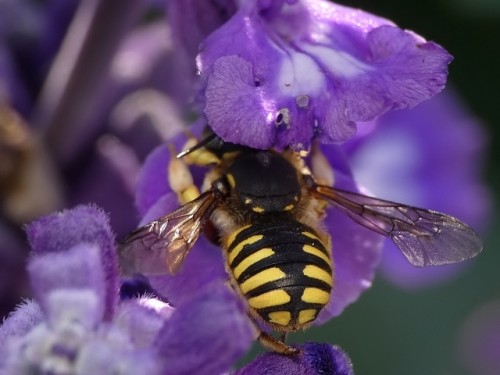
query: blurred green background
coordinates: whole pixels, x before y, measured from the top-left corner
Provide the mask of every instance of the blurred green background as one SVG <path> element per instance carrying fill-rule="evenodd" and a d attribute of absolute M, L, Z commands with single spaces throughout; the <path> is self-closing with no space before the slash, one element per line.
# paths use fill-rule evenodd
<path fill-rule="evenodd" d="M 465 321 L 475 310 L 493 300 L 500 300 L 500 242 L 498 205 L 496 201 L 490 228 L 485 237 L 485 248 L 482 254 L 462 273 L 450 281 L 422 289 L 409 291 L 400 289 L 377 276 L 373 287 L 339 317 L 331 321 L 325 326 L 313 328 L 302 334 L 291 336 L 292 341 L 312 340 L 334 342 L 346 350 L 351 357 L 357 375 L 376 375 L 380 374 L 399 375 L 476 375 L 464 363 L 458 342 Z M 500 158 L 500 70 L 500 0 L 444 0 L 438 1 L 424 0 L 407 2 L 394 0 L 374 1 L 363 0 L 341 1 L 345 5 L 361 8 L 392 20 L 403 28 L 413 30 L 419 34 L 444 46 L 455 58 L 450 68 L 449 82 L 456 88 L 474 114 L 482 120 L 489 132 L 490 146 L 487 157 L 488 163 L 484 174 L 486 182 L 492 189 L 494 199 L 498 198 L 500 190 L 500 171 L 498 165 Z M 491 374 L 500 374 L 499 369 Z M 500 345 L 497 354 L 500 359 Z"/>

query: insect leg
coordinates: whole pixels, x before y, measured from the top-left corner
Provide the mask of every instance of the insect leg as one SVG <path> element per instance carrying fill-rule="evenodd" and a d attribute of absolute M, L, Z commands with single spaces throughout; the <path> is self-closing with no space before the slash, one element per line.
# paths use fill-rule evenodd
<path fill-rule="evenodd" d="M 329 162 L 321 151 L 318 144 L 314 144 L 311 151 L 311 165 L 312 173 L 317 183 L 324 185 L 330 186 L 334 186 L 334 172 Z"/>
<path fill-rule="evenodd" d="M 279 353 L 287 355 L 294 355 L 299 354 L 300 350 L 292 347 L 277 339 L 271 335 L 259 329 L 259 336 L 258 338 L 262 345 L 268 349 L 272 350 Z"/>
<path fill-rule="evenodd" d="M 183 205 L 199 197 L 200 193 L 198 187 L 193 183 L 193 178 L 187 164 L 181 159 L 175 158 L 175 151 L 172 145 L 171 150 L 172 157 L 168 166 L 168 178 L 171 189 L 177 194 L 179 203 Z"/>
<path fill-rule="evenodd" d="M 292 355 L 299 354 L 300 350 L 292 347 L 286 344 L 285 344 L 284 340 L 280 340 L 276 338 L 270 334 L 262 330 L 257 323 L 254 317 L 250 313 L 247 315 L 257 331 L 257 338 L 264 347 L 275 352 L 286 355 Z M 285 334 L 286 337 L 286 332 L 282 334 L 282 339 Z"/>

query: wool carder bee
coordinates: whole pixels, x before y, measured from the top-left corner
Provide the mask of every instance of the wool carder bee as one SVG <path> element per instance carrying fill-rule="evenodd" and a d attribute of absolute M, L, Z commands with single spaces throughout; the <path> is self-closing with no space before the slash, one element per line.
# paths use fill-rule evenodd
<path fill-rule="evenodd" d="M 482 242 L 477 233 L 456 218 L 433 211 L 404 205 L 334 188 L 323 182 L 321 169 L 313 167 L 324 157 L 316 147 L 308 156 L 292 151 L 257 150 L 225 143 L 213 135 L 180 154 L 186 158 L 173 158 L 170 167 L 170 183 L 183 205 L 165 216 L 130 233 L 121 244 L 120 254 L 122 267 L 128 273 L 158 274 L 175 273 L 208 222 L 216 229 L 218 243 L 224 253 L 226 269 L 232 286 L 238 295 L 247 301 L 249 315 L 254 322 L 263 321 L 276 331 L 283 334 L 305 328 L 311 324 L 329 301 L 334 282 L 334 270 L 330 237 L 321 227 L 327 205 L 331 205 L 344 212 L 359 224 L 391 239 L 411 263 L 417 266 L 438 265 L 458 262 L 473 257 L 482 250 Z M 186 162 L 212 166 L 205 178 L 204 191 L 200 194 L 192 181 Z M 261 330 L 260 341 L 269 348 L 285 354 L 293 354 L 297 350 Z"/>

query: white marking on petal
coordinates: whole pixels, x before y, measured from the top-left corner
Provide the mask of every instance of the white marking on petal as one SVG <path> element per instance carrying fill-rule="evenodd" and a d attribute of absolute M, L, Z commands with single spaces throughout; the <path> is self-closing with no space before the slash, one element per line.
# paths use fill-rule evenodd
<path fill-rule="evenodd" d="M 278 78 L 278 87 L 284 95 L 295 96 L 318 93 L 323 89 L 325 82 L 324 74 L 314 60 L 306 54 L 302 53 L 289 51 L 289 55 L 283 58 Z"/>
<path fill-rule="evenodd" d="M 62 322 L 78 322 L 89 329 L 93 329 L 101 321 L 103 314 L 103 304 L 99 299 L 95 292 L 89 288 L 73 289 L 57 289 L 50 292 L 47 297 L 47 313 L 49 321 L 53 326 Z"/>
<path fill-rule="evenodd" d="M 339 76 L 348 77 L 352 77 L 363 73 L 369 70 L 372 70 L 372 67 L 358 60 L 352 56 L 344 52 L 335 50 L 328 46 L 327 46 L 305 44 L 300 47 L 308 53 L 314 56 L 332 73 Z"/>

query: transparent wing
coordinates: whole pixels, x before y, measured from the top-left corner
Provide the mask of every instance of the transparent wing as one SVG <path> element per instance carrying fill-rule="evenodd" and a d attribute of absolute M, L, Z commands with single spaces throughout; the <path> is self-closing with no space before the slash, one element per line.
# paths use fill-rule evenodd
<path fill-rule="evenodd" d="M 396 245 L 413 265 L 418 266 L 439 265 L 459 262 L 470 258 L 482 251 L 482 241 L 478 234 L 468 226 L 454 217 L 434 211 L 404 205 L 333 188 L 328 186 L 317 185 L 312 188 L 311 193 L 321 199 L 325 199 L 348 215 L 355 221 L 363 226 L 376 232 L 391 238 Z"/>
<path fill-rule="evenodd" d="M 211 190 L 204 193 L 197 198 L 163 217 L 131 232 L 119 245 L 119 253 L 122 272 L 127 275 L 137 273 L 148 275 L 175 273 L 179 270 L 187 254 L 198 238 L 203 227 L 217 205 L 217 199 Z"/>

